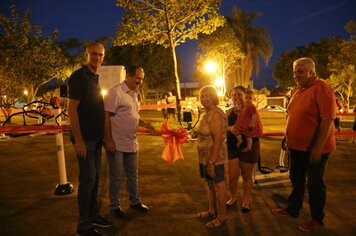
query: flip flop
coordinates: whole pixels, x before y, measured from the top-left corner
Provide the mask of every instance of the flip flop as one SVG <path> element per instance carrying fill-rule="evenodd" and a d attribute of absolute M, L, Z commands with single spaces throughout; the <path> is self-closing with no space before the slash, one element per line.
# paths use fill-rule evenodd
<path fill-rule="evenodd" d="M 215 215 L 215 213 L 212 213 L 208 211 L 203 211 L 205 212 L 201 212 L 197 214 L 197 217 L 201 219 L 206 219 L 212 217 L 216 216 Z"/>
<path fill-rule="evenodd" d="M 217 218 L 213 220 L 208 222 L 206 225 L 206 227 L 211 229 L 219 227 L 225 224 L 227 220 L 228 219 L 223 220 L 223 221 L 218 218 Z M 214 223 L 215 220 L 219 221 L 217 222 L 219 223 Z"/>

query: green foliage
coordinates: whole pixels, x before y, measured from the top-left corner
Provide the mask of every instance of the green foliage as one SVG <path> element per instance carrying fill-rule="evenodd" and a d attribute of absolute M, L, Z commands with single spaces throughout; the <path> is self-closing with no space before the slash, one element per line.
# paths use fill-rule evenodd
<path fill-rule="evenodd" d="M 344 100 L 349 104 L 350 99 L 356 91 L 356 41 L 351 39 L 347 41 L 342 42 L 338 47 L 338 54 L 329 57 L 330 61 L 328 64 L 328 68 L 331 74 L 327 82 L 331 85 L 336 93 Z"/>
<path fill-rule="evenodd" d="M 356 37 L 356 20 L 352 20 L 350 21 L 346 24 L 344 28 L 345 28 L 345 30 L 349 32 L 351 36 L 351 39 L 355 39 Z"/>
<path fill-rule="evenodd" d="M 134 0 L 130 1 L 124 0 L 117 0 L 117 5 L 127 10 L 119 27 L 114 42 L 117 45 L 122 45 L 155 44 L 162 45 L 169 48 L 171 52 L 171 60 L 174 68 L 173 73 L 175 80 L 177 97 L 180 101 L 180 91 L 178 70 L 175 47 L 183 43 L 188 39 L 196 39 L 200 33 L 208 34 L 213 32 L 215 29 L 223 24 L 223 17 L 218 14 L 218 10 L 221 2 L 220 0 L 209 0 L 205 1 L 197 0 Z"/>
<path fill-rule="evenodd" d="M 216 27 L 222 25 L 224 19 L 217 12 L 220 6 L 220 0 L 214 0 L 203 1 L 199 0 L 182 0 L 178 1 L 174 0 L 135 0 L 131 1 L 123 0 L 117 0 L 117 5 L 127 10 L 120 25 L 116 34 L 116 43 L 120 45 L 130 44 L 134 45 L 138 44 L 153 43 L 169 47 L 172 42 L 175 47 L 187 40 L 185 39 L 196 39 L 201 32 L 208 34 L 214 31 Z"/>
<path fill-rule="evenodd" d="M 10 19 L 0 13 L 0 52 L 1 50 L 0 59 L 1 63 L 0 68 L 2 81 L 6 86 L 1 86 L 1 90 L 6 87 L 1 93 L 13 98 L 20 97 L 24 89 L 28 90 L 27 101 L 31 101 L 36 94 L 37 88 L 53 77 L 62 78 L 61 73 L 67 62 L 66 58 L 63 55 L 61 50 L 53 41 L 58 35 L 58 30 L 43 38 L 40 25 L 31 25 L 31 14 L 29 10 L 25 12 L 23 19 L 20 18 L 17 8 L 13 6 L 11 9 L 11 14 Z"/>
<path fill-rule="evenodd" d="M 241 51 L 241 47 L 239 39 L 236 36 L 232 28 L 227 24 L 223 25 L 225 26 L 220 27 L 215 31 L 211 34 L 207 35 L 203 35 L 199 37 L 198 46 L 197 61 L 198 73 L 194 74 L 195 78 L 203 82 L 208 77 L 207 84 L 211 84 L 211 80 L 205 71 L 204 68 L 206 61 L 211 60 L 217 62 L 223 68 L 219 68 L 225 76 L 226 83 L 230 85 L 230 78 L 233 79 L 233 73 L 238 67 L 238 59 L 244 58 L 244 54 Z"/>
<path fill-rule="evenodd" d="M 259 94 L 263 94 L 267 96 L 269 96 L 271 93 L 270 89 L 269 91 L 268 88 L 264 87 L 259 90 L 256 90 L 256 93 Z"/>
<path fill-rule="evenodd" d="M 269 33 L 267 29 L 263 27 L 258 27 L 254 26 L 254 21 L 262 14 L 258 12 L 243 12 L 239 7 L 234 6 L 231 12 L 229 17 L 227 17 L 229 25 L 233 28 L 236 36 L 240 40 L 241 50 L 246 56 L 238 60 L 239 66 L 236 75 L 237 76 L 236 81 L 242 85 L 249 86 L 252 73 L 259 74 L 260 62 L 260 57 L 264 61 L 266 65 L 267 65 L 273 51 L 272 41 Z"/>
<path fill-rule="evenodd" d="M 334 38 L 321 39 L 320 42 L 314 42 L 302 47 L 298 47 L 292 50 L 283 52 L 279 57 L 276 62 L 274 66 L 273 76 L 279 86 L 288 87 L 295 86 L 295 82 L 293 78 L 293 61 L 301 57 L 310 57 L 315 61 L 317 74 L 320 78 L 324 79 L 328 79 L 330 77 L 330 73 L 327 67 L 329 60 L 329 56 L 335 57 L 338 53 L 338 46 L 343 40 L 339 37 L 332 37 Z"/>
<path fill-rule="evenodd" d="M 114 65 L 121 65 L 128 66 L 126 65 L 136 64 L 141 65 L 145 72 L 145 78 L 143 86 L 149 89 L 154 89 L 158 92 L 165 92 L 170 91 L 174 89 L 174 81 L 172 72 L 173 68 L 170 62 L 170 54 L 169 50 L 161 46 L 157 45 L 147 45 L 143 46 L 115 46 L 107 50 L 105 60 L 107 64 Z"/>
<path fill-rule="evenodd" d="M 69 38 L 69 39 L 62 41 L 61 41 L 57 43 L 62 50 L 62 51 L 64 55 L 68 60 L 68 65 L 74 70 L 75 67 L 81 64 L 85 61 L 85 50 L 84 43 L 79 40 L 80 39 L 74 38 Z"/>

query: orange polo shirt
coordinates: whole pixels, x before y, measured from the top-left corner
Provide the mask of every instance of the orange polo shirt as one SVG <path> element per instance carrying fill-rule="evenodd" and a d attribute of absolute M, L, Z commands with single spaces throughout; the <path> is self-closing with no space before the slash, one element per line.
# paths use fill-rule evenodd
<path fill-rule="evenodd" d="M 287 109 L 288 114 L 287 119 L 287 126 L 286 130 L 287 142 L 287 146 L 292 149 L 302 151 L 310 151 L 315 144 L 316 139 L 318 135 L 318 131 L 322 119 L 333 120 L 336 118 L 336 102 L 334 93 L 330 86 L 325 82 L 319 79 L 315 79 L 309 87 L 303 89 L 299 88 L 293 95 Z M 329 132 L 327 139 L 323 148 L 322 153 L 329 153 L 336 150 L 335 129 L 333 125 Z"/>

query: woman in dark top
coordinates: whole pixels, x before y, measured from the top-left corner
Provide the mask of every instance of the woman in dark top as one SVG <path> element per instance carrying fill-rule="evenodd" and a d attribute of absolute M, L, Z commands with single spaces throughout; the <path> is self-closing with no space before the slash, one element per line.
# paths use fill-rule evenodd
<path fill-rule="evenodd" d="M 228 160 L 229 188 L 230 194 L 230 198 L 226 205 L 229 209 L 237 203 L 237 187 L 238 181 L 240 174 L 240 170 L 243 180 L 243 195 L 241 212 L 245 213 L 249 212 L 250 208 L 250 202 L 253 183 L 252 174 L 253 176 L 253 170 L 259 158 L 260 146 L 259 138 L 253 138 L 251 151 L 244 153 L 242 151 L 247 145 L 245 136 L 243 139 L 243 143 L 238 149 L 236 145 L 238 140 L 233 132 L 233 127 L 235 124 L 238 115 L 242 110 L 244 105 L 245 97 L 245 88 L 241 86 L 238 86 L 233 89 L 232 94 L 232 98 L 235 106 L 229 110 L 228 110 L 227 114 L 229 126 L 227 136 Z"/>

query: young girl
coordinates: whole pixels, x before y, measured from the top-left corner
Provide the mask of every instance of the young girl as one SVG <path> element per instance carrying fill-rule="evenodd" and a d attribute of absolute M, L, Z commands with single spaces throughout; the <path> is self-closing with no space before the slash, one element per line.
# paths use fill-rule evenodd
<path fill-rule="evenodd" d="M 235 134 L 237 138 L 237 148 L 243 143 L 242 136 L 243 135 L 245 136 L 247 141 L 247 146 L 241 151 L 245 153 L 250 152 L 252 145 L 252 137 L 259 137 L 262 133 L 262 124 L 258 113 L 256 108 L 253 103 L 254 101 L 254 91 L 250 90 L 246 92 L 245 103 L 240 114 L 239 114 L 234 127 Z"/>

